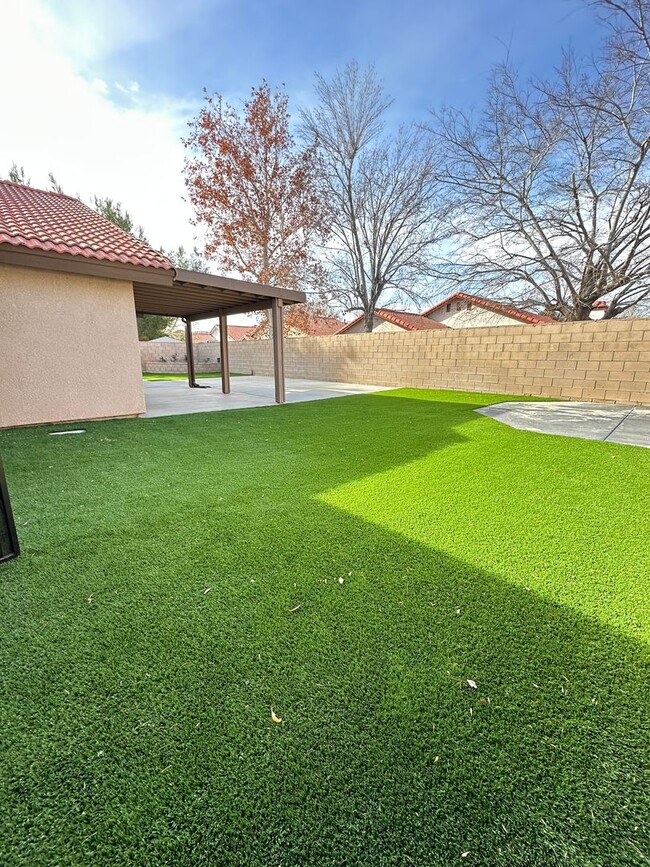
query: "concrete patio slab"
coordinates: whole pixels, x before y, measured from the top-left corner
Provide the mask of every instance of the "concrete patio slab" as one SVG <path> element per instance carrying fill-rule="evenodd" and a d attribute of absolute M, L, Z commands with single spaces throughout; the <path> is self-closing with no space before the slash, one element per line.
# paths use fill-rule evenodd
<path fill-rule="evenodd" d="M 166 381 L 144 381 L 146 409 L 145 418 L 266 406 L 275 405 L 273 377 L 255 376 L 232 377 L 230 395 L 222 395 L 220 379 L 198 379 L 199 383 L 207 388 L 189 389 L 186 380 Z M 286 399 L 287 403 L 316 400 L 388 390 L 386 386 L 379 386 L 295 379 L 286 379 Z"/>
<path fill-rule="evenodd" d="M 542 433 L 628 444 L 650 448 L 650 407 L 634 407 L 618 405 L 577 402 L 524 402 L 512 401 L 481 408 L 475 411 L 515 428 Z"/>

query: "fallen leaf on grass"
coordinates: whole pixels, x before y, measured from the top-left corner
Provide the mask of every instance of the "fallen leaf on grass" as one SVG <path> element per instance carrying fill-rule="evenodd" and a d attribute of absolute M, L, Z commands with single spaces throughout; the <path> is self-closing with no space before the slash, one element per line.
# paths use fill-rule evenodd
<path fill-rule="evenodd" d="M 297 611 L 302 607 L 302 603 L 301 603 L 290 609 L 288 609 L 288 613 L 293 613 Z"/>
<path fill-rule="evenodd" d="M 471 679 L 467 679 L 467 684 L 470 688 L 475 690 L 477 689 L 477 685 L 475 681 Z"/>
<path fill-rule="evenodd" d="M 93 600 L 93 594 L 90 594 L 87 598 L 87 600 L 88 604 L 92 604 Z"/>
<path fill-rule="evenodd" d="M 485 706 L 490 705 L 490 698 L 488 697 L 483 697 L 478 700 L 480 704 Z"/>
<path fill-rule="evenodd" d="M 204 589 L 204 594 L 210 593 L 212 588 L 207 587 L 209 588 Z"/>
<path fill-rule="evenodd" d="M 460 608 L 456 608 L 455 611 L 456 615 L 460 615 L 461 614 L 461 610 Z"/>
<path fill-rule="evenodd" d="M 464 858 L 468 857 L 471 854 L 470 851 L 465 851 L 461 853 L 461 857 Z"/>
<path fill-rule="evenodd" d="M 284 720 L 276 714 L 275 713 L 272 707 L 271 710 L 271 717 L 272 721 L 276 724 L 281 724 Z"/>

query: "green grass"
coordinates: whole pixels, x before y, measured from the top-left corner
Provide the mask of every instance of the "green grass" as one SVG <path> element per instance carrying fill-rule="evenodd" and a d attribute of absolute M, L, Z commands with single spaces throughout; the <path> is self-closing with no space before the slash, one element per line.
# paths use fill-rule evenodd
<path fill-rule="evenodd" d="M 46 428 L 4 431 L 0 442 L 24 551 L 20 559 L 0 568 L 2 628 L 0 642 L 0 863 L 10 865 L 396 865 L 642 865 L 650 859 L 647 763 L 649 742 L 650 450 L 516 431 L 471 411 L 499 396 L 405 390 L 272 408 L 90 424 L 82 437 L 49 437 Z M 272 723 L 271 706 L 284 722 Z"/>
<path fill-rule="evenodd" d="M 143 381 L 162 381 L 187 380 L 187 374 L 171 373 L 143 373 Z M 221 378 L 221 372 L 202 372 L 200 373 L 196 373 L 196 379 L 207 378 Z M 243 376 L 247 374 L 231 373 L 230 377 L 239 376 Z"/>

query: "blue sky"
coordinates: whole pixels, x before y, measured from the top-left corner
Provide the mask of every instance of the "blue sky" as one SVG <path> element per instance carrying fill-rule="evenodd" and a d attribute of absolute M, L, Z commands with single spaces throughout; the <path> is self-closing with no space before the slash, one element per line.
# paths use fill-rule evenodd
<path fill-rule="evenodd" d="M 200 231 L 192 225 L 192 213 L 184 197 L 182 137 L 201 104 L 203 88 L 220 92 L 232 103 L 245 98 L 264 76 L 273 86 L 286 85 L 293 114 L 311 102 L 314 72 L 328 76 L 351 59 L 373 64 L 394 101 L 389 119 L 392 124 L 425 119 L 429 108 L 446 103 L 467 109 L 480 105 L 491 66 L 509 56 L 523 74 L 548 75 L 561 59 L 562 47 L 572 44 L 580 55 L 595 52 L 602 32 L 592 12 L 579 0 L 338 0 L 329 3 L 290 0 L 22 0 L 3 7 L 3 27 L 10 35 L 0 53 L 0 79 L 9 85 L 3 89 L 3 124 L 0 139 L 0 177 L 6 176 L 12 161 L 24 166 L 33 186 L 46 186 L 50 170 L 67 191 L 89 202 L 95 194 L 122 201 L 156 247 L 201 244 Z"/>
<path fill-rule="evenodd" d="M 354 57 L 362 63 L 373 63 L 396 101 L 393 112 L 396 119 L 423 118 L 431 105 L 446 102 L 467 107 L 480 101 L 491 65 L 509 55 L 524 73 L 544 75 L 559 61 L 562 45 L 572 44 L 580 53 L 589 53 L 596 47 L 600 31 L 592 13 L 578 0 L 380 0 L 335 0 L 331 2 L 300 2 L 296 0 L 216 0 L 179 3 L 136 0 L 130 6 L 138 10 L 135 26 L 125 17 L 122 38 L 114 21 L 110 26 L 118 31 L 106 53 L 87 73 L 108 80 L 137 81 L 142 92 L 165 95 L 191 104 L 205 87 L 234 99 L 242 97 L 265 76 L 275 87 L 285 82 L 294 107 L 309 102 L 314 71 L 328 75 Z M 88 16 L 98 16 L 86 2 L 52 0 L 51 5 L 73 30 Z M 99 16 L 119 14 L 113 3 Z"/>

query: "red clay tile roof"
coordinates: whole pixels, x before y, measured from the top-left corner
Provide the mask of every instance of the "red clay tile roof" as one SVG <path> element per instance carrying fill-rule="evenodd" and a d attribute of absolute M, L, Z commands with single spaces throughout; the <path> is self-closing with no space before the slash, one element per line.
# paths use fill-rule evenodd
<path fill-rule="evenodd" d="M 552 323 L 556 321 L 553 317 L 519 309 L 504 303 L 463 292 L 458 292 L 449 296 L 421 314 L 426 317 L 451 302 L 458 300 L 468 302 L 488 310 L 528 324 L 539 324 Z"/>
<path fill-rule="evenodd" d="M 375 317 L 392 323 L 408 331 L 447 329 L 446 325 L 426 318 L 422 315 L 383 308 L 377 308 L 374 312 Z M 335 333 L 340 334 L 344 333 L 351 327 L 362 321 L 364 315 L 360 315 L 354 320 L 346 324 Z"/>
<path fill-rule="evenodd" d="M 214 336 L 209 332 L 202 331 L 192 332 L 192 339 L 194 343 L 215 342 Z"/>
<path fill-rule="evenodd" d="M 252 325 L 228 325 L 228 334 L 229 340 L 235 341 L 239 341 L 251 338 L 252 335 L 258 326 L 254 324 Z"/>
<path fill-rule="evenodd" d="M 321 316 L 313 316 L 305 323 L 306 329 L 305 334 L 308 336 L 325 336 L 337 333 L 344 323 L 335 317 Z"/>
<path fill-rule="evenodd" d="M 116 226 L 77 199 L 61 194 L 37 189 L 7 181 L 0 181 L 0 244 L 8 244 L 29 249 L 167 270 L 172 270 L 173 266 L 165 256 Z"/>

